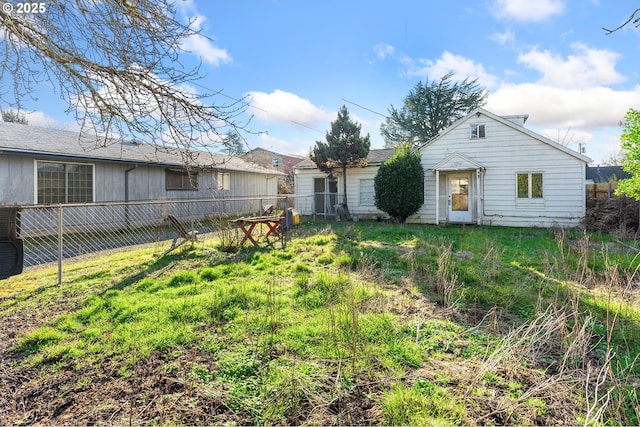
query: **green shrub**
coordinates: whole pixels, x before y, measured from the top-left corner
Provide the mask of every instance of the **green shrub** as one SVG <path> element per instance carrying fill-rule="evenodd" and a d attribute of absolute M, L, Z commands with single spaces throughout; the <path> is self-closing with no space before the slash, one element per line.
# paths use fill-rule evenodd
<path fill-rule="evenodd" d="M 417 151 L 413 151 L 410 144 L 404 144 L 396 147 L 394 155 L 381 165 L 374 179 L 375 196 L 374 200 L 375 206 L 390 216 L 399 223 L 404 223 L 407 217 L 417 212 L 424 202 L 424 171 L 421 164 L 420 156 Z"/>

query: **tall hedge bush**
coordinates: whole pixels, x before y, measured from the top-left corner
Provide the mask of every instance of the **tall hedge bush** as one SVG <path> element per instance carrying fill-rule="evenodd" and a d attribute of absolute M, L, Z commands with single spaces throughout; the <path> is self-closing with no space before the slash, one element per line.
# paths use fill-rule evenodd
<path fill-rule="evenodd" d="M 398 223 L 404 223 L 409 216 L 417 212 L 424 202 L 424 171 L 421 164 L 420 154 L 417 150 L 413 150 L 410 142 L 395 147 L 394 155 L 381 165 L 374 179 L 375 196 L 374 201 L 376 207 L 386 213 Z"/>

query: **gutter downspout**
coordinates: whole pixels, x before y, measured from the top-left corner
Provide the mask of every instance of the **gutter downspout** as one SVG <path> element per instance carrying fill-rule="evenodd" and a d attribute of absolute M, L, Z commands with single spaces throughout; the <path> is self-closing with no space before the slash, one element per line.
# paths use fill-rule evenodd
<path fill-rule="evenodd" d="M 129 208 L 128 204 L 129 200 L 129 173 L 138 168 L 138 164 L 134 164 L 134 166 L 124 171 L 124 180 L 125 192 L 124 196 L 125 200 L 125 223 L 128 230 L 130 227 L 129 212 Z"/>

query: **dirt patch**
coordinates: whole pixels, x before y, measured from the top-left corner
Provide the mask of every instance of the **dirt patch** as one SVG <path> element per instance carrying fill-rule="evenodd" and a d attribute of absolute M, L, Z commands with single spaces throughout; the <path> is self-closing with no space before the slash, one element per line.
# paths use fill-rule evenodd
<path fill-rule="evenodd" d="M 634 199 L 626 197 L 618 197 L 606 199 L 588 199 L 586 213 L 583 222 L 584 227 L 588 230 L 593 231 L 616 234 L 627 237 L 637 235 L 639 223 L 639 202 Z"/>
<path fill-rule="evenodd" d="M 0 424 L 9 425 L 34 424 L 77 425 L 107 424 L 114 425 L 149 424 L 161 424 L 208 425 L 235 422 L 240 425 L 245 424 L 247 420 L 230 409 L 221 397 L 198 388 L 193 381 L 184 380 L 189 377 L 182 369 L 168 370 L 164 355 L 158 352 L 137 363 L 131 374 L 125 377 L 117 373 L 118 363 L 108 364 L 102 367 L 73 369 L 69 367 L 56 374 L 50 374 L 47 380 L 40 380 L 42 372 L 26 372 L 9 368 L 3 364 L 0 372 L 2 389 L 10 390 L 6 400 L 0 404 L 5 409 L 0 412 Z M 207 358 L 197 351 L 191 350 L 181 355 L 177 360 L 173 360 L 173 365 L 188 367 Z"/>

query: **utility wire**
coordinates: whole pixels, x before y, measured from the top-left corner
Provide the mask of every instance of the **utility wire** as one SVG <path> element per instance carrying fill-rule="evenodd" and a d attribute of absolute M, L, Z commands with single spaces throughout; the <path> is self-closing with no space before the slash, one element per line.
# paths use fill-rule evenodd
<path fill-rule="evenodd" d="M 348 100 L 344 98 L 342 98 L 342 101 L 346 102 L 373 113 L 383 117 L 387 118 L 387 116 L 378 112 L 363 106 L 356 103 Z"/>
<path fill-rule="evenodd" d="M 247 106 L 264 112 L 272 116 L 271 112 L 263 108 L 253 105 L 252 103 L 241 100 L 226 94 L 221 91 L 215 91 L 201 84 L 194 82 L 190 82 L 192 84 L 217 95 L 220 95 L 229 99 L 236 102 L 244 102 Z M 344 98 L 340 99 L 345 102 L 356 106 L 360 108 L 385 118 L 389 117 L 388 116 L 361 105 L 352 101 L 350 101 Z M 294 124 L 321 134 L 325 134 L 325 132 L 314 128 L 299 122 L 292 120 L 286 120 L 290 123 Z"/>

